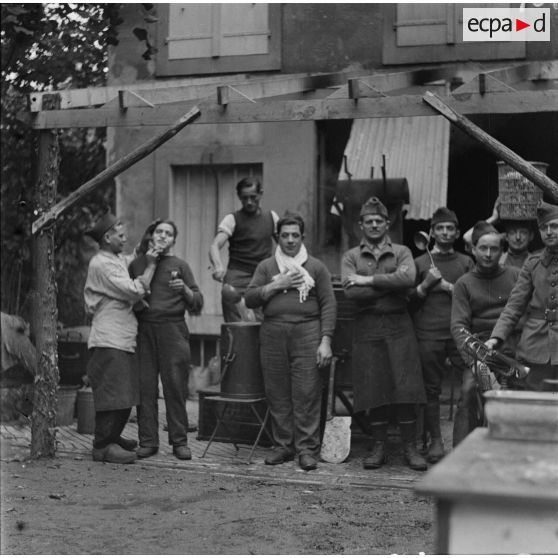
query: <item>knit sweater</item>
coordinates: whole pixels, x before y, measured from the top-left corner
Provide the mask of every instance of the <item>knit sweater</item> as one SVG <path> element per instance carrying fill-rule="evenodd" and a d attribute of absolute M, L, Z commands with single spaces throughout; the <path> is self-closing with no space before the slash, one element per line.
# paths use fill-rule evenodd
<path fill-rule="evenodd" d="M 192 272 L 188 264 L 183 260 L 175 256 L 162 256 L 158 264 L 150 286 L 151 293 L 145 298 L 150 307 L 137 313 L 138 321 L 144 322 L 184 321 L 186 309 L 193 314 L 199 313 L 203 305 L 203 297 L 196 283 Z M 192 303 L 188 305 L 184 293 L 173 291 L 169 286 L 172 271 L 178 272 L 178 277 L 193 291 L 194 297 Z M 135 277 L 142 274 L 146 266 L 146 257 L 142 254 L 129 265 L 130 276 Z"/>
<path fill-rule="evenodd" d="M 303 266 L 314 280 L 315 285 L 310 291 L 306 300 L 301 303 L 299 299 L 299 292 L 295 287 L 278 293 L 266 301 L 263 295 L 263 287 L 272 282 L 274 276 L 280 273 L 275 257 L 267 258 L 258 265 L 245 295 L 245 302 L 247 307 L 252 308 L 263 306 L 264 320 L 268 321 L 292 323 L 300 323 L 313 320 L 320 320 L 321 328 L 321 336 L 333 336 L 336 320 L 336 302 L 329 272 L 323 263 L 310 255 Z"/>
<path fill-rule="evenodd" d="M 451 339 L 450 323 L 451 317 L 452 297 L 451 293 L 441 289 L 438 283 L 428 291 L 426 298 L 420 296 L 415 289 L 411 295 L 412 301 L 413 317 L 417 339 Z M 474 267 L 473 261 L 470 257 L 458 252 L 447 253 L 433 252 L 432 257 L 444 280 L 452 284 L 456 283 L 458 279 Z M 429 256 L 425 254 L 415 259 L 415 263 L 417 271 L 417 286 L 424 280 L 431 266 L 431 262 Z"/>
<path fill-rule="evenodd" d="M 496 271 L 490 274 L 482 274 L 477 267 L 464 275 L 455 283 L 453 297 L 451 319 L 451 332 L 458 348 L 468 363 L 472 359 L 462 351 L 463 342 L 466 336 L 460 329 L 464 328 L 478 335 L 483 340 L 487 340 L 505 306 L 512 290 L 518 278 L 520 270 L 514 267 L 500 267 Z"/>

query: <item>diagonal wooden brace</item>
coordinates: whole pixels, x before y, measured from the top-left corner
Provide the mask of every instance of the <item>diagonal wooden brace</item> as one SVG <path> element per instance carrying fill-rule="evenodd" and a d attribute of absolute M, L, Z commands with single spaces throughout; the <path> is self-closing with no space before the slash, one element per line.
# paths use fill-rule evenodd
<path fill-rule="evenodd" d="M 81 199 L 109 180 L 113 178 L 154 151 L 177 134 L 180 130 L 200 117 L 202 112 L 195 105 L 193 108 L 162 133 L 156 136 L 130 153 L 121 158 L 52 207 L 32 223 L 32 233 L 36 234 L 46 227 L 54 223 L 58 217 L 64 213 Z"/>
<path fill-rule="evenodd" d="M 512 150 L 497 140 L 477 126 L 467 118 L 451 108 L 436 95 L 428 91 L 423 97 L 423 100 L 446 118 L 466 133 L 474 138 L 482 144 L 485 148 L 493 153 L 539 187 L 552 203 L 558 204 L 558 184 L 521 157 Z"/>

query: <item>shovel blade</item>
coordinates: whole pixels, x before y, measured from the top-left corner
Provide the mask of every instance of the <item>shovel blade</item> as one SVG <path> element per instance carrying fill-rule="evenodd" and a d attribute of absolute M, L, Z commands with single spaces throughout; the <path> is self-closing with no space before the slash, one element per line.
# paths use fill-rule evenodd
<path fill-rule="evenodd" d="M 341 463 L 348 457 L 350 451 L 351 435 L 351 417 L 334 417 L 326 421 L 320 456 L 323 461 L 336 464 Z"/>

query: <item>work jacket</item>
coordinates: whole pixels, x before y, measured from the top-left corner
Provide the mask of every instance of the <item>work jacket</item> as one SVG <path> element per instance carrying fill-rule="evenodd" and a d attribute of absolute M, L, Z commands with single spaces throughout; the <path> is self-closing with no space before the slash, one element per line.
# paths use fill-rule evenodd
<path fill-rule="evenodd" d="M 558 254 L 552 254 L 546 248 L 543 252 L 532 255 L 528 258 L 522 268 L 517 282 L 505 307 L 490 336 L 504 340 L 508 337 L 521 317 L 526 314 L 526 320 L 517 350 L 517 358 L 529 363 L 540 364 L 558 364 Z"/>

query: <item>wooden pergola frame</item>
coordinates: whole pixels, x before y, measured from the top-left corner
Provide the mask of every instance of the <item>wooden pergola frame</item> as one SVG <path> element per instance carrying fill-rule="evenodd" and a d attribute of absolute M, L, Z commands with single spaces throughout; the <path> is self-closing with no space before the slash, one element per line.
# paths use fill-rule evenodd
<path fill-rule="evenodd" d="M 558 113 L 558 61 L 508 64 L 505 68 L 472 69 L 466 65 L 435 65 L 391 73 L 362 71 L 307 75 L 280 75 L 275 77 L 251 78 L 245 76 L 215 77 L 196 80 L 172 80 L 138 83 L 133 85 L 34 93 L 30 95 L 29 110 L 19 116 L 40 134 L 38 181 L 34 201 L 37 218 L 33 225 L 33 284 L 35 292 L 32 325 L 40 358 L 32 420 L 31 457 L 53 456 L 55 452 L 55 406 L 58 377 L 56 335 L 57 322 L 53 224 L 58 217 L 86 195 L 157 148 L 187 125 L 218 123 L 275 122 L 443 115 L 534 182 L 558 202 L 558 185 L 473 124 L 463 115 L 482 114 Z M 55 205 L 59 156 L 56 129 L 82 127 L 136 127 L 141 126 L 165 127 L 164 132 L 154 131 L 154 138 L 114 164 Z M 455 81 L 456 76 L 466 76 L 465 83 L 443 98 L 425 95 L 428 83 Z M 517 85 L 531 82 L 530 90 L 515 90 Z"/>
<path fill-rule="evenodd" d="M 298 76 L 282 76 L 262 79 L 222 78 L 218 82 L 214 78 L 208 83 L 185 84 L 182 80 L 89 89 L 62 91 L 55 93 L 35 93 L 30 96 L 30 111 L 23 116 L 34 129 L 86 127 L 107 127 L 168 126 L 196 105 L 202 113 L 196 124 L 376 118 L 407 116 L 430 116 L 438 113 L 423 101 L 422 94 L 400 94 L 401 90 L 443 80 L 451 80 L 460 70 L 456 64 L 390 73 L 345 72 Z M 474 74 L 471 80 L 442 99 L 446 104 L 461 114 L 504 114 L 558 111 L 558 61 L 521 64 Z M 546 83 L 547 89 L 517 91 L 513 86 L 521 81 Z M 59 109 L 50 109 L 53 94 L 59 98 Z"/>

